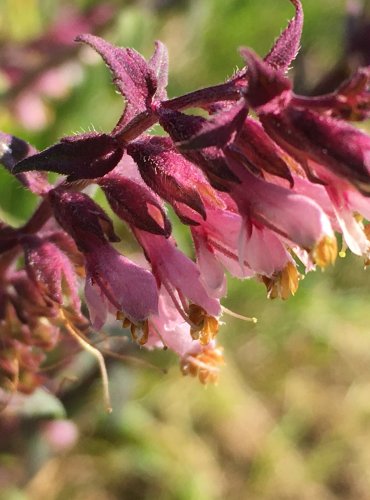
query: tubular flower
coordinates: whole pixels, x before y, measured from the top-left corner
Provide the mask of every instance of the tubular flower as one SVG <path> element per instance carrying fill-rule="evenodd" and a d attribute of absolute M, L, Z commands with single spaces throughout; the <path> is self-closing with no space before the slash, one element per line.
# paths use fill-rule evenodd
<path fill-rule="evenodd" d="M 100 301 L 104 301 L 121 313 L 133 323 L 137 325 L 143 324 L 151 314 L 156 312 L 158 296 L 156 284 L 153 275 L 148 271 L 137 265 L 119 253 L 109 245 L 103 245 L 85 255 L 86 259 L 86 272 L 87 276 L 85 293 L 87 289 L 87 302 L 90 308 L 95 310 L 96 317 L 102 317 L 96 313 L 103 307 L 102 303 L 95 309 L 96 300 L 92 298 L 96 286 L 100 293 Z M 102 324 L 95 322 L 95 327 L 101 328 Z"/>
<path fill-rule="evenodd" d="M 133 49 L 116 47 L 96 36 L 83 34 L 76 38 L 100 54 L 112 74 L 113 82 L 125 101 L 124 111 L 112 131 L 81 134 L 64 138 L 39 153 L 24 141 L 1 132 L 0 136 L 0 162 L 28 189 L 41 198 L 40 206 L 20 229 L 0 221 L 0 335 L 2 339 L 0 358 L 0 380 L 2 387 L 31 391 L 41 380 L 39 369 L 44 350 L 51 348 L 66 331 L 86 345 L 87 319 L 82 315 L 78 290 L 83 285 L 91 326 L 100 331 L 110 314 L 130 331 L 134 341 L 145 348 L 169 348 L 179 356 L 182 373 L 198 377 L 202 383 L 216 382 L 224 356 L 216 343 L 222 309 L 220 301 L 226 293 L 225 270 L 239 279 L 253 278 L 265 285 L 268 297 L 285 299 L 296 293 L 302 273 L 334 264 L 337 254 L 337 233 L 343 237 L 341 256 L 347 247 L 370 263 L 370 230 L 365 221 L 370 219 L 370 139 L 366 132 L 348 122 L 366 120 L 370 111 L 369 68 L 360 68 L 333 93 L 313 97 L 297 96 L 286 73 L 298 53 L 304 18 L 300 0 L 289 0 L 296 13 L 264 59 L 245 47 L 240 51 L 246 65 L 225 82 L 171 99 L 167 96 L 168 54 L 164 44 L 157 42 L 152 56 L 148 61 Z M 129 227 L 143 252 L 141 258 L 122 255 L 114 221 L 83 189 L 95 183 L 104 193 L 111 211 Z M 173 239 L 168 205 L 189 229 L 194 243 L 195 261 L 184 254 Z M 47 182 L 46 171 L 68 176 L 54 185 Z M 149 129 L 158 122 L 166 135 L 152 136 Z M 189 108 L 200 108 L 203 113 L 184 113 Z"/>
<path fill-rule="evenodd" d="M 216 336 L 218 328 L 218 322 L 216 318 L 221 312 L 219 301 L 211 296 L 201 278 L 200 271 L 194 262 L 177 249 L 172 240 L 141 231 L 135 229 L 135 234 L 151 266 L 158 283 L 166 289 L 179 313 L 190 325 L 190 333 L 193 338 L 210 338 L 212 330 Z"/>
<path fill-rule="evenodd" d="M 118 240 L 114 232 L 112 222 L 99 206 L 94 203 L 89 197 L 80 193 L 71 193 L 54 190 L 51 194 L 51 201 L 56 218 L 64 228 L 75 240 L 78 247 L 84 256 L 86 272 L 86 284 L 85 291 L 87 303 L 91 312 L 93 326 L 98 329 L 103 326 L 108 309 L 108 305 L 124 315 L 134 324 L 140 324 L 146 321 L 150 314 L 157 311 L 157 289 L 153 275 L 148 271 L 135 264 L 115 250 L 108 242 Z"/>
<path fill-rule="evenodd" d="M 224 362 L 222 348 L 216 345 L 214 338 L 215 329 L 217 334 L 217 322 L 213 319 L 209 319 L 203 310 L 197 306 L 190 306 L 190 316 L 194 320 L 207 325 L 207 330 L 210 334 L 209 336 L 205 335 L 194 338 L 197 335 L 189 335 L 189 326 L 180 313 L 174 304 L 172 299 L 164 287 L 160 287 L 158 314 L 152 316 L 148 323 L 149 327 L 146 348 L 160 347 L 170 349 L 178 355 L 180 359 L 180 367 L 183 374 L 186 375 L 197 376 L 202 384 L 212 383 L 216 383 L 218 379 L 220 367 Z"/>

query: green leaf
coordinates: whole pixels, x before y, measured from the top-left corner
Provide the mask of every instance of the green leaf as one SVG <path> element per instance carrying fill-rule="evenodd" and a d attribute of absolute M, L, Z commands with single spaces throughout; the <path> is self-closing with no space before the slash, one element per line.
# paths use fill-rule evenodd
<path fill-rule="evenodd" d="M 26 398 L 24 403 L 19 413 L 24 417 L 33 418 L 47 417 L 56 418 L 66 418 L 66 411 L 60 400 L 56 396 L 39 387 L 33 394 Z"/>

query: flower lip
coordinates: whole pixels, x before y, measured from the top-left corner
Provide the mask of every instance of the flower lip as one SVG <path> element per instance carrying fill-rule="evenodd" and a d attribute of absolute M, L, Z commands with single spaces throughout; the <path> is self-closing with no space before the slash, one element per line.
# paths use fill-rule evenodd
<path fill-rule="evenodd" d="M 158 292 L 155 279 L 151 272 L 139 266 L 119 253 L 108 244 L 104 244 L 95 250 L 86 254 L 86 260 L 87 280 L 99 287 L 101 292 L 109 302 L 113 308 L 119 311 L 133 323 L 138 325 L 147 320 L 150 315 L 158 313 Z M 90 306 L 94 307 L 94 299 Z"/>

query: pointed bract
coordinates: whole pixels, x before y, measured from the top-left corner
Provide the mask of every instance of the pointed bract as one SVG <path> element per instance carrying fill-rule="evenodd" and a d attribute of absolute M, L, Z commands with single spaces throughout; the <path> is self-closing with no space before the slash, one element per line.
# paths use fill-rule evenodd
<path fill-rule="evenodd" d="M 131 48 L 122 48 L 114 46 L 102 39 L 96 36 L 85 34 L 76 38 L 76 41 L 82 42 L 89 45 L 100 54 L 112 73 L 113 77 L 113 81 L 119 91 L 126 98 L 126 107 L 123 115 L 118 126 L 122 128 L 138 115 L 148 111 L 151 101 L 157 90 L 157 80 L 153 70 L 150 66 L 140 54 Z"/>
<path fill-rule="evenodd" d="M 332 174 L 337 177 L 347 179 L 361 191 L 365 194 L 370 193 L 370 140 L 369 136 L 347 123 L 306 109 L 300 109 L 289 106 L 282 114 L 261 116 L 261 120 L 265 129 L 269 134 L 280 146 L 288 151 L 305 169 L 307 174 L 312 174 L 312 178 L 321 179 L 325 183 Z"/>
<path fill-rule="evenodd" d="M 248 83 L 248 87 L 245 94 L 248 103 L 252 107 L 259 113 L 274 113 L 280 111 L 285 108 L 291 98 L 291 82 L 284 76 L 283 72 L 275 69 L 270 66 L 264 61 L 254 52 L 250 49 L 246 48 L 241 48 L 240 53 L 246 61 L 248 65 L 247 71 Z"/>
<path fill-rule="evenodd" d="M 199 166 L 207 176 L 212 186 L 223 191 L 228 190 L 228 182 L 239 182 L 238 178 L 230 169 L 220 149 L 216 147 L 209 147 L 198 151 L 196 150 L 184 151 L 183 154 L 187 160 Z M 176 111 L 164 110 L 159 110 L 159 119 L 160 123 L 175 143 L 181 143 L 196 135 L 206 124 L 207 120 L 200 116 L 190 116 Z"/>
<path fill-rule="evenodd" d="M 298 95 L 294 95 L 292 101 L 295 106 L 305 108 L 307 107 L 320 113 L 350 121 L 362 121 L 370 117 L 370 66 L 358 68 L 355 73 L 340 85 L 337 90 L 327 94 L 311 97 L 307 97 Z"/>
<path fill-rule="evenodd" d="M 159 234 L 168 237 L 171 232 L 171 225 L 166 215 L 163 207 L 160 203 L 158 199 L 144 184 L 142 185 L 135 181 L 122 176 L 110 174 L 102 179 L 100 183 L 112 209 L 117 215 L 131 225 L 138 228 L 155 234 Z"/>
<path fill-rule="evenodd" d="M 360 68 L 346 81 L 341 85 L 335 93 L 336 101 L 332 108 L 332 115 L 341 117 L 347 120 L 354 121 L 361 121 L 369 118 L 370 114 L 370 66 Z"/>
<path fill-rule="evenodd" d="M 111 170 L 117 165 L 123 154 L 123 149 L 118 143 L 116 139 L 109 135 L 101 133 L 88 133 L 75 136 L 67 137 L 63 138 L 60 142 L 41 152 L 33 155 L 16 164 L 13 170 L 15 173 L 32 170 L 57 172 L 56 173 L 67 175 L 69 181 L 80 179 L 89 179 L 101 177 Z"/>
<path fill-rule="evenodd" d="M 67 256 L 54 244 L 46 240 L 33 236 L 31 236 L 23 239 L 22 243 L 24 251 L 26 267 L 28 274 L 40 290 L 52 300 L 60 305 L 63 303 L 63 292 L 66 292 L 70 297 L 71 303 L 76 311 L 79 312 L 80 306 L 80 302 L 77 290 L 77 278 L 71 263 Z M 65 284 L 67 289 L 63 290 Z"/>
<path fill-rule="evenodd" d="M 293 109 L 289 111 L 289 117 L 295 129 L 301 133 L 305 138 L 305 142 L 302 146 L 307 148 L 308 152 L 316 156 L 318 160 L 329 168 L 341 175 L 358 183 L 358 187 L 366 192 L 370 192 L 370 137 L 351 125 L 333 118 L 324 116 L 308 110 L 301 111 Z"/>
<path fill-rule="evenodd" d="M 167 93 L 166 89 L 168 82 L 168 72 L 169 60 L 168 51 L 166 47 L 162 42 L 157 40 L 155 43 L 155 50 L 152 56 L 148 61 L 148 65 L 153 72 L 156 77 L 157 81 L 157 88 L 154 95 L 154 99 L 163 100 L 167 99 Z"/>
<path fill-rule="evenodd" d="M 70 192 L 59 189 L 54 189 L 49 195 L 54 214 L 56 219 L 66 232 L 71 235 L 80 251 L 85 252 L 110 241 L 115 242 L 120 241 L 115 233 L 111 219 L 107 215 L 100 206 L 95 203 L 89 196 L 83 193 Z"/>
<path fill-rule="evenodd" d="M 289 23 L 285 30 L 283 31 L 275 42 L 269 53 L 265 56 L 264 60 L 272 67 L 280 70 L 284 72 L 288 70 L 290 65 L 297 55 L 300 47 L 300 43 L 303 25 L 303 10 L 300 0 L 290 0 L 296 10 L 295 16 Z"/>
<path fill-rule="evenodd" d="M 285 179 L 293 186 L 293 180 L 292 175 L 286 162 L 284 161 L 282 152 L 264 130 L 260 123 L 249 117 L 244 123 L 242 128 L 236 140 L 233 144 L 233 147 L 238 149 L 241 161 L 245 160 L 251 165 L 259 171 L 264 171 Z"/>

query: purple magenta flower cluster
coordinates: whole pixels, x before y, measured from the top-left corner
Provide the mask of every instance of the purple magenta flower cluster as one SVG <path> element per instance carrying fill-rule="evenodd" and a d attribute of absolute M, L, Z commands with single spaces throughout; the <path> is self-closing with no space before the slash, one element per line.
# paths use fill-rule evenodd
<path fill-rule="evenodd" d="M 179 355 L 183 373 L 198 376 L 202 383 L 216 381 L 223 358 L 215 339 L 223 309 L 219 301 L 226 294 L 225 270 L 240 279 L 255 278 L 266 285 L 268 297 L 285 299 L 297 291 L 300 275 L 297 264 L 306 271 L 333 264 L 337 255 L 336 231 L 342 234 L 342 246 L 370 261 L 370 230 L 364 219 L 370 219 L 370 137 L 348 122 L 365 120 L 370 114 L 370 67 L 360 69 L 333 93 L 312 98 L 295 95 L 286 73 L 299 48 L 303 19 L 301 1 L 290 0 L 297 12 L 264 59 L 244 47 L 240 52 L 247 65 L 224 83 L 168 100 L 167 95 L 168 54 L 164 45 L 157 41 L 153 56 L 147 61 L 133 49 L 115 47 L 97 36 L 81 35 L 77 40 L 94 48 L 109 67 L 116 87 L 125 100 L 124 113 L 111 133 L 90 133 L 61 138 L 60 142 L 39 153 L 20 139 L 4 134 L 0 136 L 1 163 L 43 201 L 24 227 L 16 229 L 2 223 L 0 227 L 0 338 L 0 382 L 3 387 L 16 379 L 18 390 L 30 390 L 37 382 L 42 352 L 58 343 L 59 331 L 86 328 L 87 320 L 82 314 L 78 290 L 81 280 L 85 282 L 85 299 L 93 329 L 101 329 L 112 312 L 140 346 L 169 348 Z M 119 241 L 109 215 L 83 190 L 92 182 L 101 187 L 113 212 L 128 225 L 144 253 L 147 264 L 132 262 L 111 244 Z M 190 228 L 196 255 L 195 262 L 181 252 L 172 235 L 165 203 L 169 204 L 182 222 Z M 56 172 L 68 177 L 50 186 L 44 172 Z M 153 136 L 147 131 L 158 122 L 167 135 Z M 202 114 L 184 114 L 185 108 L 201 108 Z M 23 253 L 24 267 L 18 263 Z"/>

